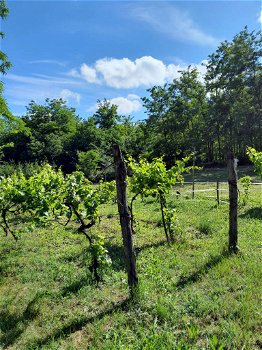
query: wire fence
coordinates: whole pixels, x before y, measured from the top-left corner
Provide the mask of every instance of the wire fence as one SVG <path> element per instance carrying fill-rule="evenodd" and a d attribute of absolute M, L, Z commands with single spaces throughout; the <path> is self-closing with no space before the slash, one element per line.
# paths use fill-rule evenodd
<path fill-rule="evenodd" d="M 178 184 L 173 188 L 172 195 L 179 197 L 181 196 L 186 198 L 207 199 L 214 199 L 218 204 L 223 203 L 229 203 L 229 189 L 228 182 L 213 181 L 205 182 L 207 181 L 202 181 L 195 182 L 191 181 L 187 181 L 182 184 Z M 262 182 L 254 182 L 249 185 L 252 187 L 252 191 L 261 191 L 261 201 L 262 199 Z M 243 186 L 239 183 L 238 191 L 240 195 L 245 193 Z M 208 195 L 212 193 L 215 195 Z"/>

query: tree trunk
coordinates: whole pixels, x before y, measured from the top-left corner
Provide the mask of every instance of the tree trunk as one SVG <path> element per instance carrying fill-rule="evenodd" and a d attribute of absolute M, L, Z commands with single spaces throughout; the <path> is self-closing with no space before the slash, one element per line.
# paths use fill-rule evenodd
<path fill-rule="evenodd" d="M 136 260 L 134 248 L 133 243 L 131 225 L 131 220 L 128 208 L 127 201 L 126 190 L 127 184 L 126 180 L 127 174 L 126 168 L 119 145 L 113 145 L 114 153 L 115 173 L 117 193 L 118 210 L 120 218 L 120 222 L 121 226 L 125 257 L 125 260 L 128 277 L 128 284 L 130 288 L 132 294 L 134 288 L 138 283 L 138 279 L 136 269 Z"/>
<path fill-rule="evenodd" d="M 219 182 L 217 179 L 216 188 L 217 202 L 218 207 L 220 203 L 220 195 L 219 190 L 220 192 L 219 186 Z"/>
<path fill-rule="evenodd" d="M 229 250 L 235 252 L 237 252 L 238 248 L 237 246 L 238 238 L 238 224 L 237 220 L 238 200 L 237 175 L 236 171 L 237 163 L 237 159 L 234 158 L 234 153 L 230 152 L 229 151 L 227 159 L 228 163 L 228 173 L 229 195 Z"/>
<path fill-rule="evenodd" d="M 220 133 L 220 128 L 218 124 L 217 127 L 217 133 L 218 149 L 218 157 L 220 161 L 222 158 L 221 152 L 221 148 Z"/>

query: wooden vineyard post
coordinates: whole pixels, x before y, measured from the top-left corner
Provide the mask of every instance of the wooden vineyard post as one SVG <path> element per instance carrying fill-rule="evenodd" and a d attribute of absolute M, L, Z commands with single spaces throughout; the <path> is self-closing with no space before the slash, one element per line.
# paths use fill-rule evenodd
<path fill-rule="evenodd" d="M 238 245 L 237 247 L 238 239 L 238 224 L 237 219 L 238 203 L 238 199 L 237 176 L 236 170 L 237 164 L 237 159 L 234 158 L 234 154 L 230 151 L 227 158 L 228 172 L 229 195 L 229 250 L 235 252 L 239 251 L 238 250 Z"/>
<path fill-rule="evenodd" d="M 194 172 L 195 168 L 195 149 L 194 147 L 193 158 L 193 163 L 192 176 L 193 180 L 192 178 L 193 181 L 192 182 L 192 199 L 194 199 L 195 191 L 195 170 Z"/>
<path fill-rule="evenodd" d="M 127 176 L 127 172 L 120 147 L 118 145 L 114 145 L 113 149 L 114 153 L 115 174 L 117 194 L 118 212 L 119 212 L 123 243 L 124 246 L 125 260 L 128 277 L 128 283 L 132 296 L 134 289 L 138 283 L 138 280 L 136 268 L 136 261 L 135 252 L 133 244 L 132 232 L 131 225 L 131 219 L 130 214 L 128 209 L 126 192 L 127 184 L 126 180 Z"/>
<path fill-rule="evenodd" d="M 220 197 L 219 190 L 220 192 L 219 186 L 219 182 L 218 180 L 216 184 L 216 188 L 217 202 L 218 207 L 220 203 Z"/>

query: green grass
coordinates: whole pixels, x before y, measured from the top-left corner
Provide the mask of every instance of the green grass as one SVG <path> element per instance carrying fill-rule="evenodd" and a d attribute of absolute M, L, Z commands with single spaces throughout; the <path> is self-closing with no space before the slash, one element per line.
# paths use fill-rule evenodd
<path fill-rule="evenodd" d="M 134 238 L 137 254 L 137 264 L 139 280 L 139 289 L 134 300 L 129 300 L 123 257 L 122 243 L 116 205 L 108 205 L 103 208 L 101 222 L 93 230 L 93 234 L 103 234 L 113 263 L 111 268 L 104 272 L 103 282 L 96 287 L 90 278 L 88 245 L 85 237 L 75 233 L 73 227 L 65 228 L 55 225 L 25 234 L 17 243 L 10 237 L 1 236 L 0 249 L 0 349 L 130 349 L 134 350 L 147 349 L 262 349 L 261 326 L 261 222 L 262 216 L 260 187 L 252 186 L 249 200 L 245 206 L 240 201 L 239 214 L 239 253 L 231 255 L 227 253 L 228 230 L 228 204 L 222 203 L 218 206 L 209 192 L 196 192 L 195 200 L 191 199 L 190 186 L 179 187 L 181 196 L 172 195 L 169 200 L 176 209 L 182 231 L 176 237 L 176 242 L 170 246 L 166 244 L 159 209 L 156 203 L 148 197 L 143 201 L 137 200 L 133 206 L 138 221 Z M 223 199 L 227 199 L 227 193 L 223 192 Z M 201 190 L 211 185 L 201 185 Z"/>

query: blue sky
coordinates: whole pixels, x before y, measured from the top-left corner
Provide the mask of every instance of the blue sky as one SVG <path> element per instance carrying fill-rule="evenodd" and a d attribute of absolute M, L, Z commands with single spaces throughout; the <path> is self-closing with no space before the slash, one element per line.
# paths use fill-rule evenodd
<path fill-rule="evenodd" d="M 11 12 L 1 25 L 6 35 L 1 48 L 8 56 L 13 66 L 3 79 L 5 86 L 5 96 L 12 112 L 16 115 L 25 114 L 25 108 L 32 99 L 41 104 L 47 98 L 64 98 L 68 105 L 75 108 L 80 117 L 87 118 L 94 113 L 98 99 L 107 99 L 118 105 L 119 113 L 134 116 L 135 120 L 146 118 L 140 99 L 149 87 L 170 82 L 179 75 L 178 71 L 185 68 L 190 64 L 194 64 L 203 72 L 202 62 L 207 59 L 208 55 L 214 52 L 218 44 L 225 39 L 229 40 L 247 25 L 250 31 L 261 29 L 261 1 L 255 1 L 118 1 L 24 1 L 6 1 Z"/>

